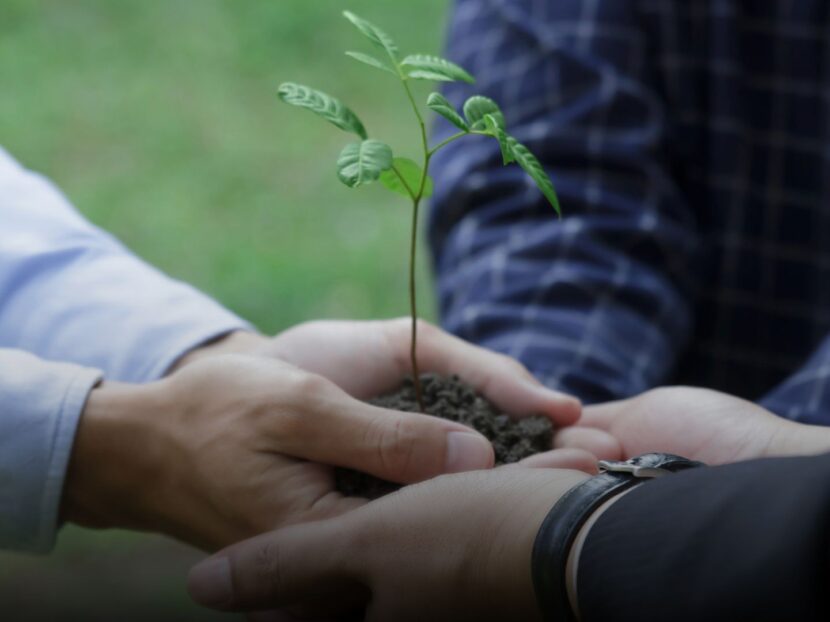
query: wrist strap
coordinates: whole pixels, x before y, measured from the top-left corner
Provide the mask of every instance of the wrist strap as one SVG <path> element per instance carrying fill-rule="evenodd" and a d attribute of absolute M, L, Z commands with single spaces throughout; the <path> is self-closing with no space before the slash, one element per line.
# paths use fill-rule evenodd
<path fill-rule="evenodd" d="M 577 622 L 577 618 L 570 604 L 567 592 L 566 567 L 570 550 L 581 528 L 594 512 L 609 499 L 652 478 L 682 470 L 702 466 L 704 464 L 669 454 L 646 454 L 624 462 L 599 462 L 601 473 L 571 489 L 557 501 L 544 520 L 535 540 L 532 555 L 532 577 L 537 600 L 544 619 L 566 622 Z"/>

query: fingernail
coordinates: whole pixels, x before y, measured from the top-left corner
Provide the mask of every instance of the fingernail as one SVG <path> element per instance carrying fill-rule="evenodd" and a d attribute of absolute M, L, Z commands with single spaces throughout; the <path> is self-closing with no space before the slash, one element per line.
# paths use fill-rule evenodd
<path fill-rule="evenodd" d="M 223 555 L 209 558 L 192 568 L 189 574 L 187 583 L 189 595 L 199 604 L 210 607 L 220 607 L 231 604 L 233 597 L 233 592 L 229 559 Z"/>
<path fill-rule="evenodd" d="M 446 472 L 451 473 L 488 468 L 493 464 L 493 447 L 485 438 L 477 434 L 457 431 L 448 433 L 447 441 Z"/>

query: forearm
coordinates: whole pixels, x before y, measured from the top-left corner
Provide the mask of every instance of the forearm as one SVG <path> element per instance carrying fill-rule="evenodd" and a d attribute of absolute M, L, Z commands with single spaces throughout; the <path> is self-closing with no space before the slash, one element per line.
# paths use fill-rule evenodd
<path fill-rule="evenodd" d="M 771 459 L 691 471 L 645 483 L 608 508 L 588 534 L 580 556 L 577 583 L 579 607 L 582 621 L 662 619 L 682 620 L 778 620 L 783 619 L 824 620 L 830 612 L 827 588 L 830 553 L 825 545 L 830 523 L 830 455 L 807 458 Z"/>
<path fill-rule="evenodd" d="M 439 273 L 440 296 L 445 302 L 442 311 L 442 324 L 449 331 L 475 344 L 507 354 L 523 363 L 542 382 L 580 398 L 586 403 L 599 403 L 633 396 L 665 382 L 687 338 L 690 318 L 682 296 L 664 281 L 648 291 L 626 285 L 621 288 L 614 285 L 615 272 L 600 267 L 594 268 L 550 250 L 543 262 L 529 263 L 521 257 L 521 252 L 498 259 L 502 252 L 499 245 L 481 253 L 478 272 L 449 268 Z M 517 285 L 516 289 L 489 288 L 491 264 L 502 262 L 522 266 L 523 274 L 505 274 L 502 278 Z M 535 230 L 550 230 L 550 249 L 558 248 L 557 223 L 540 223 Z M 558 265 L 568 277 L 545 283 L 549 265 Z M 568 243 L 589 248 L 593 243 L 586 233 Z M 448 266 L 465 264 L 465 259 L 456 256 L 448 260 Z M 464 281 L 482 284 L 476 289 L 462 287 Z M 666 310 L 674 305 L 679 312 L 674 316 Z M 659 312 L 658 319 L 651 316 L 654 309 Z M 647 282 L 649 275 L 639 274 Z M 626 264 L 629 259 L 618 256 Z"/>
<path fill-rule="evenodd" d="M 803 456 L 818 455 L 830 452 L 830 427 L 823 425 L 809 425 L 785 420 L 780 423 L 778 434 L 772 440 L 765 456 L 770 457 Z"/>
<path fill-rule="evenodd" d="M 578 619 L 581 619 L 578 596 L 578 581 L 579 563 L 587 537 L 601 516 L 624 496 L 633 490 L 629 489 L 604 502 L 588 519 L 579 531 L 572 545 L 567 559 L 565 571 L 568 605 Z"/>
<path fill-rule="evenodd" d="M 188 442 L 199 433 L 187 419 L 205 414 L 207 405 L 195 410 L 184 395 L 174 391 L 172 378 L 140 385 L 105 382 L 91 392 L 80 420 L 67 471 L 61 507 L 61 520 L 90 528 L 116 528 L 162 533 L 203 548 L 210 548 L 211 523 L 220 523 L 211 512 L 216 508 L 197 505 L 198 496 L 209 491 L 193 483 L 201 476 L 200 459 L 220 463 L 219 470 L 231 466 L 221 461 L 228 459 L 202 447 L 195 449 Z M 206 385 L 197 391 L 203 394 L 209 389 Z M 243 453 L 230 459 L 244 459 Z M 223 483 L 214 479 L 213 484 Z"/>
<path fill-rule="evenodd" d="M 102 369 L 110 379 L 141 383 L 162 376 L 174 362 L 191 349 L 234 330 L 250 328 L 246 323 L 191 286 L 175 281 L 137 258 L 114 238 L 86 221 L 49 181 L 25 170 L 0 150 L 0 220 L 3 224 L 0 250 L 0 345 L 25 350 L 47 359 L 69 361 Z"/>
<path fill-rule="evenodd" d="M 534 150 L 555 181 L 565 216 L 561 220 L 530 192 L 521 170 L 502 168 L 498 147 L 472 139 L 453 143 L 435 157 L 436 195 L 429 229 L 435 262 L 444 327 L 468 340 L 516 357 L 541 379 L 591 403 L 626 397 L 664 383 L 689 337 L 692 320 L 688 298 L 697 273 L 695 266 L 697 243 L 693 215 L 670 175 L 669 149 L 664 149 L 658 86 L 633 49 L 628 54 L 602 37 L 579 39 L 571 24 L 584 21 L 591 32 L 622 28 L 630 34 L 623 46 L 640 47 L 646 38 L 634 8 L 601 2 L 588 18 L 578 2 L 557 3 L 541 14 L 531 2 L 509 4 L 462 2 L 449 37 L 450 56 L 479 75 L 484 94 L 500 102 L 514 136 Z M 496 55 L 522 59 L 523 72 L 497 73 L 486 60 Z M 457 106 L 472 93 L 465 84 L 450 84 L 445 94 Z M 499 34 L 493 38 L 479 36 L 482 31 Z M 546 34 L 561 33 L 554 44 Z M 561 76 L 550 82 L 540 75 Z M 448 130 L 439 124 L 439 138 Z"/>
<path fill-rule="evenodd" d="M 809 424 L 830 425 L 830 393 L 826 389 L 830 367 L 830 335 L 827 335 L 803 366 L 787 378 L 760 400 L 762 406 L 788 419 Z"/>
<path fill-rule="evenodd" d="M 163 468 L 164 459 L 173 449 L 158 432 L 162 422 L 152 415 L 167 415 L 163 396 L 155 384 L 138 386 L 105 381 L 91 392 L 79 422 L 66 477 L 60 517 L 66 521 L 93 528 L 129 528 L 144 530 L 152 528 L 148 508 L 163 497 L 169 475 Z"/>

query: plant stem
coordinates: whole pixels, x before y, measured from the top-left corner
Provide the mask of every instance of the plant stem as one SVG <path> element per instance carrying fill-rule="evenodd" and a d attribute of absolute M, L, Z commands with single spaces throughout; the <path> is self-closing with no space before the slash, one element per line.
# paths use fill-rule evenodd
<path fill-rule="evenodd" d="M 487 133 L 477 130 L 462 131 L 444 140 L 431 149 L 429 148 L 426 125 L 414 98 L 406 77 L 399 72 L 398 73 L 405 91 L 419 124 L 424 158 L 421 179 L 417 192 L 413 192 L 399 171 L 393 167 L 394 171 L 410 195 L 413 202 L 409 268 L 409 293 L 410 299 L 411 333 L 410 359 L 415 390 L 419 408 L 422 413 L 426 413 L 423 397 L 423 393 L 417 359 L 417 327 L 418 319 L 416 289 L 416 263 L 418 220 L 419 208 L 425 189 L 431 157 L 440 149 L 455 140 L 469 134 L 489 135 Z"/>
<path fill-rule="evenodd" d="M 413 199 L 412 222 L 409 268 L 409 284 L 411 327 L 410 359 L 413 377 L 413 382 L 420 411 L 426 413 L 417 359 L 417 327 L 418 319 L 416 289 L 416 263 L 418 220 L 419 205 L 423 195 L 426 183 L 431 155 L 429 148 L 425 122 L 415 101 L 408 83 L 406 79 L 402 79 L 402 84 L 419 123 L 424 157 L 423 168 L 419 187 Z"/>
<path fill-rule="evenodd" d="M 485 132 L 477 130 L 470 130 L 468 131 L 462 131 L 452 135 L 435 146 L 429 150 L 430 157 L 442 148 L 454 141 L 465 136 L 470 135 L 479 135 L 490 136 Z"/>
<path fill-rule="evenodd" d="M 416 289 L 416 260 L 418 217 L 420 197 L 413 199 L 409 268 L 409 287 L 411 327 L 410 359 L 413 377 L 413 382 L 420 411 L 426 413 L 417 358 L 417 327 L 418 319 Z"/>
<path fill-rule="evenodd" d="M 407 192 L 410 198 L 414 201 L 416 197 L 414 191 L 410 187 L 408 183 L 404 177 L 400 172 L 396 166 L 392 165 L 392 170 L 398 178 Z"/>

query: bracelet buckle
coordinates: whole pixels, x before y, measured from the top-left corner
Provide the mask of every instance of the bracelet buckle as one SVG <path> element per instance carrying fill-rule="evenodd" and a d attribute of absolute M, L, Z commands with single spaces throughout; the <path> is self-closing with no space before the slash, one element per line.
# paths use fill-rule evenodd
<path fill-rule="evenodd" d="M 598 468 L 600 472 L 626 473 L 631 475 L 636 478 L 649 479 L 660 477 L 673 472 L 663 467 L 645 466 L 631 463 L 631 461 L 608 461 L 602 460 L 598 462 Z"/>
<path fill-rule="evenodd" d="M 639 479 L 652 479 L 690 468 L 704 466 L 702 462 L 693 461 L 670 454 L 660 454 L 652 453 L 643 455 L 624 461 L 612 461 L 602 460 L 598 462 L 598 468 L 601 473 L 623 473 Z"/>

